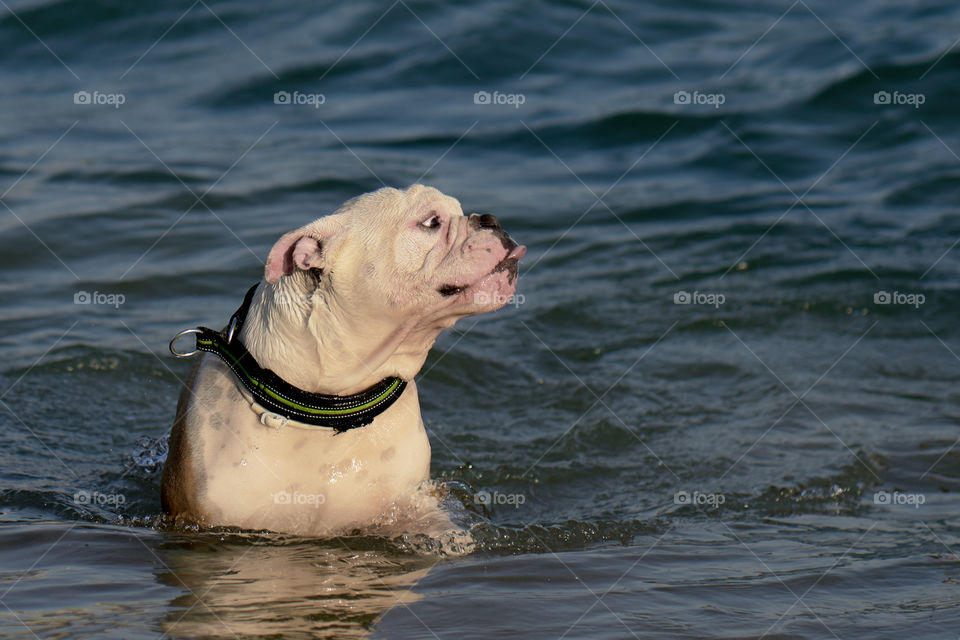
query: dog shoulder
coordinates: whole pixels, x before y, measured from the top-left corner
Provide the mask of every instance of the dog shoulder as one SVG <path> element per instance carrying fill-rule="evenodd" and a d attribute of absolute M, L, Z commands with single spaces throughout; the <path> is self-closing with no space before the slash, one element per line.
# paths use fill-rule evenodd
<path fill-rule="evenodd" d="M 179 398 L 169 440 L 168 453 L 163 469 L 161 485 L 161 502 L 164 511 L 174 517 L 182 516 L 191 511 L 195 501 L 198 478 L 193 456 L 197 425 L 189 419 L 190 406 L 194 399 L 194 388 L 204 359 L 209 356 L 202 354 L 193 367 L 187 381 L 182 388 Z"/>

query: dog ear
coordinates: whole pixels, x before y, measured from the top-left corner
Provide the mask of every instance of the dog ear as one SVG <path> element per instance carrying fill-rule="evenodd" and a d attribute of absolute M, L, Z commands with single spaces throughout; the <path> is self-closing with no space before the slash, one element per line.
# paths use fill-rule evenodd
<path fill-rule="evenodd" d="M 324 267 L 326 254 L 328 250 L 327 244 L 336 230 L 336 225 L 326 219 L 322 219 L 300 229 L 287 233 L 278 240 L 270 251 L 265 268 L 265 278 L 267 282 L 274 283 L 278 282 L 282 276 L 290 275 L 297 270 L 305 270 Z"/>

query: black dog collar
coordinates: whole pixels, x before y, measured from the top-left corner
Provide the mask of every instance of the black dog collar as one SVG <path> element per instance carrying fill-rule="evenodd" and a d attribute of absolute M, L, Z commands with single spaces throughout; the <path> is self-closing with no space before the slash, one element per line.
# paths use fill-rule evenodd
<path fill-rule="evenodd" d="M 259 282 L 249 289 L 241 305 L 232 316 L 226 330 L 219 332 L 202 326 L 181 332 L 171 340 L 170 349 L 175 356 L 188 357 L 202 351 L 218 356 L 233 372 L 239 381 L 264 408 L 285 418 L 314 426 L 331 428 L 341 432 L 367 425 L 394 403 L 404 391 L 407 383 L 399 377 L 387 378 L 356 394 L 345 396 L 317 394 L 304 391 L 283 380 L 271 370 L 261 367 L 238 338 Z M 178 338 L 188 333 L 196 333 L 196 350 L 188 353 L 177 352 L 172 345 Z"/>

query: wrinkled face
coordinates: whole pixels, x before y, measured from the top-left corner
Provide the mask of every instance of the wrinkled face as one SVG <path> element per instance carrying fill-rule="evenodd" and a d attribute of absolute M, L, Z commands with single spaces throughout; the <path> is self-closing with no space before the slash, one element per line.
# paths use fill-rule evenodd
<path fill-rule="evenodd" d="M 336 214 L 323 218 L 283 237 L 271 252 L 266 271 L 267 280 L 272 282 L 299 269 L 313 269 L 328 285 L 341 304 L 366 306 L 373 313 L 402 313 L 415 311 L 426 316 L 456 318 L 497 309 L 505 305 L 515 291 L 518 263 L 526 249 L 513 241 L 501 228 L 496 218 L 489 214 L 464 216 L 458 201 L 432 188 L 416 185 L 405 190 L 381 189 L 347 202 Z"/>
<path fill-rule="evenodd" d="M 403 212 L 392 243 L 396 267 L 407 276 L 408 284 L 418 291 L 421 301 L 432 301 L 435 305 L 476 313 L 497 309 L 506 304 L 515 291 L 518 263 L 526 250 L 510 238 L 491 214 L 464 216 L 458 201 L 433 189 L 412 187 L 403 193 Z"/>

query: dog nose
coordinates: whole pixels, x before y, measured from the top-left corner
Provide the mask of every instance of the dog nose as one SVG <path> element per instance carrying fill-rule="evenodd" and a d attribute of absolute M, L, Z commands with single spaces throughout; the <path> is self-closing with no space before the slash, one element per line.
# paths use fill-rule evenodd
<path fill-rule="evenodd" d="M 473 228 L 478 229 L 488 228 L 493 229 L 501 229 L 501 225 L 495 216 L 491 214 L 481 214 L 483 215 L 472 214 L 469 221 Z"/>

